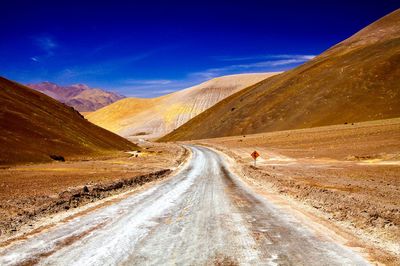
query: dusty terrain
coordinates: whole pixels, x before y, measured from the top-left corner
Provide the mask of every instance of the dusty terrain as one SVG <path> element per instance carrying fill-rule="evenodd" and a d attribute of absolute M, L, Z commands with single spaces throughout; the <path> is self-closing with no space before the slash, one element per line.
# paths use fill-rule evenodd
<path fill-rule="evenodd" d="M 91 88 L 86 85 L 82 84 L 78 84 L 67 86 L 61 86 L 54 83 L 48 82 L 40 82 L 42 83 L 31 84 L 27 84 L 27 86 L 38 91 L 43 93 L 55 99 L 72 107 L 80 112 L 91 112 L 106 106 L 121 99 L 125 98 L 125 97 L 113 92 L 111 92 L 96 88 Z"/>
<path fill-rule="evenodd" d="M 324 127 L 250 135 L 202 140 L 194 142 L 214 147 L 233 157 L 241 166 L 241 172 L 249 184 L 263 191 L 272 191 L 300 202 L 318 215 L 340 227 L 353 233 L 365 244 L 369 243 L 379 250 L 375 255 L 381 262 L 397 266 L 400 260 L 400 119 L 390 119 L 386 120 Z M 261 154 L 255 168 L 250 154 L 255 149 Z M 387 255 L 382 255 L 379 251 L 383 251 Z"/>
<path fill-rule="evenodd" d="M 163 96 L 155 98 L 144 99 L 140 98 L 130 98 L 124 99 L 90 114 L 86 116 L 88 120 L 95 124 L 118 134 L 131 139 L 144 138 L 156 138 L 162 136 L 178 127 L 197 115 L 226 97 L 277 73 L 260 73 L 258 74 L 246 74 L 226 76 L 215 78 L 201 84 Z"/>
<path fill-rule="evenodd" d="M 400 117 L 400 8 L 390 14 L 373 23 L 348 39 L 302 65 L 293 69 L 267 79 L 256 85 L 240 91 L 223 100 L 161 139 L 166 141 L 189 140 L 286 130 L 365 121 Z"/>
<path fill-rule="evenodd" d="M 0 165 L 13 164 L 31 162 L 41 162 L 52 161 L 51 156 L 62 156 L 66 160 L 76 157 L 103 155 L 138 148 L 133 143 L 111 132 L 105 130 L 89 122 L 78 112 L 71 107 L 57 101 L 44 94 L 31 89 L 22 85 L 0 77 Z"/>
<path fill-rule="evenodd" d="M 166 176 L 187 157 L 187 152 L 181 147 L 175 145 L 142 143 L 140 152 L 122 153 L 102 158 L 90 158 L 84 160 L 12 166 L 0 170 L 0 225 L 1 239 L 19 232 L 21 228 L 28 226 L 40 218 L 62 211 L 75 208 L 82 205 L 148 182 Z"/>
<path fill-rule="evenodd" d="M 146 189 L 133 194 L 125 194 L 100 208 L 83 212 L 23 239 L 0 246 L 0 264 L 5 266 L 38 264 L 44 265 L 228 265 L 369 265 L 362 251 L 350 247 L 327 234 L 327 230 L 303 221 L 285 209 L 273 204 L 244 185 L 237 176 L 232 173 L 225 156 L 209 149 L 192 145 L 188 147 L 191 151 L 191 158 L 174 175 Z"/>

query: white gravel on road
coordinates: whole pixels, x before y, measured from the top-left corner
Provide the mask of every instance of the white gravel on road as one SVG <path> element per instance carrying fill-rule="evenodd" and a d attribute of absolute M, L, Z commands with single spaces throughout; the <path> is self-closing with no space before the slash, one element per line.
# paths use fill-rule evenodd
<path fill-rule="evenodd" d="M 113 204 L 80 216 L 23 240 L 0 249 L 0 265 L 16 265 L 28 262 L 41 265 L 211 265 L 217 262 L 230 263 L 242 265 L 364 265 L 368 264 L 361 256 L 350 249 L 320 236 L 316 236 L 289 213 L 285 213 L 262 197 L 256 194 L 231 173 L 220 155 L 213 151 L 204 147 L 190 146 L 193 154 L 191 159 L 180 172 L 144 191 L 133 195 Z"/>

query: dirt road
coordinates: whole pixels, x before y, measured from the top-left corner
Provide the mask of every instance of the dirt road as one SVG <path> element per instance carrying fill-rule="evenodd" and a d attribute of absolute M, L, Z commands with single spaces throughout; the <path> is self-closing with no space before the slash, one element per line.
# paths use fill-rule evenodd
<path fill-rule="evenodd" d="M 174 176 L 148 189 L 110 205 L 82 215 L 25 239 L 11 244 L 0 249 L 0 265 L 30 264 L 51 265 L 188 265 L 322 265 L 364 265 L 368 264 L 361 256 L 350 249 L 334 242 L 330 238 L 317 234 L 291 215 L 250 190 L 229 169 L 223 157 L 217 153 L 204 147 L 190 146 L 193 154 L 191 160 Z"/>

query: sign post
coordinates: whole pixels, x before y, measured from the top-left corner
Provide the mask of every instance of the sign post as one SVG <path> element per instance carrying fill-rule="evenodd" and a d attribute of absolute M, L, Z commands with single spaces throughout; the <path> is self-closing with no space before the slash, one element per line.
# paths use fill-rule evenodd
<path fill-rule="evenodd" d="M 256 162 L 257 158 L 261 155 L 256 151 L 255 150 L 252 154 L 251 152 L 251 155 L 254 160 L 254 165 L 256 168 Z"/>

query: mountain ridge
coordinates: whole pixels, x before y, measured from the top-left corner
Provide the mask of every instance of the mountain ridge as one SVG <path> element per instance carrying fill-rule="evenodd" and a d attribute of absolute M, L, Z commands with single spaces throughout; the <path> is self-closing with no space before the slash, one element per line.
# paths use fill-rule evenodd
<path fill-rule="evenodd" d="M 91 88 L 84 84 L 75 84 L 67 86 L 61 86 L 55 83 L 46 81 L 43 82 L 32 84 L 25 85 L 33 89 L 41 92 L 51 97 L 72 107 L 81 112 L 91 112 L 106 106 L 121 99 L 126 97 L 113 92 L 107 91 L 97 88 Z"/>
<path fill-rule="evenodd" d="M 251 89 L 247 89 L 236 93 L 220 102 L 167 135 L 161 138 L 160 141 L 175 141 L 238 135 L 330 125 L 398 117 L 400 113 L 400 89 L 398 83 L 400 79 L 400 9 L 373 23 L 342 42 L 332 47 L 313 59 L 300 66 L 276 76 L 269 78 Z M 210 125 L 205 129 L 205 124 Z"/>
<path fill-rule="evenodd" d="M 25 163 L 32 162 L 44 162 L 52 160 L 51 156 L 61 156 L 69 159 L 73 157 L 92 156 L 102 155 L 117 151 L 137 149 L 137 146 L 125 139 L 115 134 L 105 130 L 89 122 L 76 110 L 42 93 L 2 77 L 0 77 L 0 145 L 2 148 L 0 155 L 0 165 Z"/>

